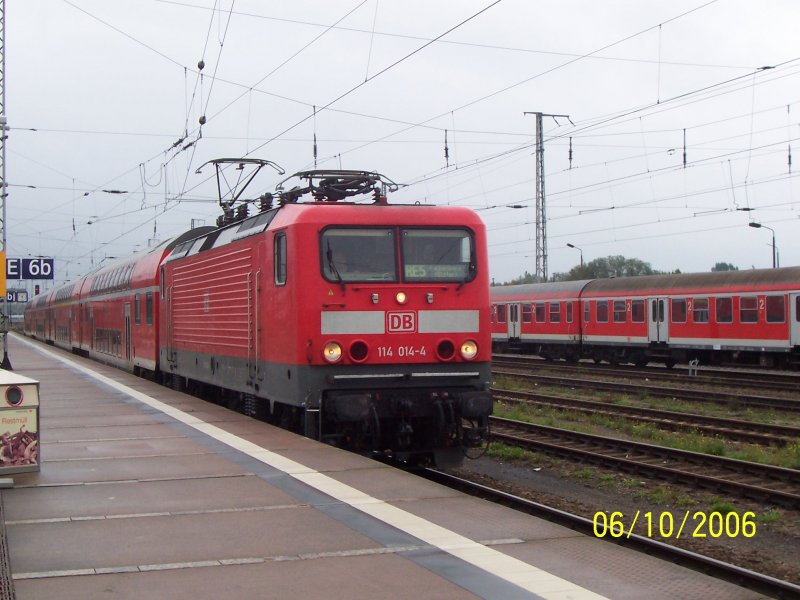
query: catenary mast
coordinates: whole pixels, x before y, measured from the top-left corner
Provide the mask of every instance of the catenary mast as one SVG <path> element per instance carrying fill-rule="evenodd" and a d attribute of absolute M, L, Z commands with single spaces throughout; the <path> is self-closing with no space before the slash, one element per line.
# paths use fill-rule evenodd
<path fill-rule="evenodd" d="M 543 116 L 569 118 L 569 115 L 560 115 L 537 112 L 526 112 L 523 114 L 532 114 L 536 116 L 536 213 L 535 220 L 536 230 L 535 234 L 536 258 L 535 276 L 537 281 L 546 282 L 548 278 L 547 253 L 546 214 L 545 191 L 544 152 L 543 127 Z"/>

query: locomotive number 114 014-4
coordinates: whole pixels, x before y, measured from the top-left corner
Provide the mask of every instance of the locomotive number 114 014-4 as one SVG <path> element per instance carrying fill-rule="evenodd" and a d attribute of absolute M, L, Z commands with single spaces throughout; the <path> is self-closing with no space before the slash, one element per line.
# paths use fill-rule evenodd
<path fill-rule="evenodd" d="M 424 357 L 428 355 L 425 346 L 398 345 L 400 346 L 377 346 L 377 357 L 382 358 L 388 357 L 395 358 L 405 358 Z"/>

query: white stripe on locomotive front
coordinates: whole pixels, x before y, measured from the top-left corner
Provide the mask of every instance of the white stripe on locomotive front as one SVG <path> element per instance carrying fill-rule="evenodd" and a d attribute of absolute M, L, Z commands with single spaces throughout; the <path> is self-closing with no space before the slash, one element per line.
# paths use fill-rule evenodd
<path fill-rule="evenodd" d="M 322 311 L 321 316 L 321 335 L 360 334 L 386 334 L 386 311 Z M 416 312 L 418 320 L 415 333 L 479 333 L 479 310 L 421 310 Z"/>

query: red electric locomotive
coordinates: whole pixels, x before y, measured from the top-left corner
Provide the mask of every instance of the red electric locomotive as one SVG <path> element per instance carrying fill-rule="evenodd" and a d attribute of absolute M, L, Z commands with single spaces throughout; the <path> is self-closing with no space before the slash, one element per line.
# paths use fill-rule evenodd
<path fill-rule="evenodd" d="M 225 205 L 228 217 L 221 227 L 188 233 L 144 257 L 111 265 L 108 270 L 121 271 L 117 290 L 108 294 L 91 284 L 101 273 L 86 277 L 69 292 L 56 290 L 74 310 L 86 311 L 83 344 L 73 345 L 98 358 L 101 339 L 121 367 L 151 370 L 176 387 L 192 386 L 218 389 L 229 404 L 332 444 L 361 451 L 385 452 L 402 459 L 446 463 L 460 462 L 465 449 L 485 443 L 491 409 L 488 268 L 484 225 L 474 212 L 457 207 L 388 206 L 382 189 L 389 183 L 375 173 L 340 171 L 298 173 L 309 184 L 278 194 L 279 208 L 270 208 L 265 201 L 259 214 L 232 219 L 232 201 Z M 368 204 L 341 201 L 349 195 L 373 191 L 376 200 Z M 35 323 L 39 311 L 34 298 L 25 317 Z M 152 303 L 152 310 L 136 311 L 137 297 Z M 313 194 L 313 202 L 297 201 L 305 192 Z M 135 362 L 141 353 L 151 362 Z M 40 335 L 34 324 L 28 333 Z"/>
<path fill-rule="evenodd" d="M 800 365 L 800 267 L 776 269 L 650 276 L 497 287 L 492 288 L 492 337 L 496 348 L 514 348 L 552 358 L 578 359 L 583 357 L 615 363 L 630 362 L 640 365 L 658 361 L 672 367 L 676 362 L 698 359 L 703 364 L 734 362 L 786 367 Z"/>

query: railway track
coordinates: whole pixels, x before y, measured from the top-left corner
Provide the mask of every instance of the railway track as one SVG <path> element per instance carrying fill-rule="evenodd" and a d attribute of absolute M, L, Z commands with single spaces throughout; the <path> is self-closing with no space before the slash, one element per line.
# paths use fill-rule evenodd
<path fill-rule="evenodd" d="M 493 358 L 493 365 L 499 368 L 508 368 L 523 367 L 551 372 L 561 372 L 600 375 L 618 378 L 641 378 L 646 377 L 649 381 L 690 383 L 694 385 L 721 387 L 753 388 L 759 390 L 800 392 L 800 375 L 789 373 L 766 371 L 760 373 L 745 370 L 721 369 L 713 367 L 699 367 L 697 375 L 690 375 L 688 366 L 676 367 L 670 370 L 656 367 L 648 367 L 642 368 L 633 366 L 596 364 L 585 362 L 574 364 L 546 361 L 542 358 L 520 355 L 511 355 L 495 354 Z"/>
<path fill-rule="evenodd" d="M 665 397 L 698 402 L 704 402 L 745 407 L 800 412 L 800 399 L 786 398 L 748 394 L 670 387 L 658 385 L 613 382 L 594 379 L 581 379 L 571 376 L 542 375 L 530 372 L 536 367 L 511 367 L 511 369 L 502 367 L 502 363 L 493 363 L 493 374 L 511 376 L 536 384 L 597 390 L 643 396 Z"/>
<path fill-rule="evenodd" d="M 777 445 L 782 446 L 800 440 L 800 428 L 782 425 L 763 423 L 647 408 L 629 406 L 529 392 L 515 391 L 503 389 L 492 389 L 494 400 L 510 404 L 532 404 L 579 412 L 587 414 L 599 414 L 636 419 L 636 421 L 651 423 L 662 429 L 677 431 L 693 430 L 728 439 L 765 445 Z"/>
<path fill-rule="evenodd" d="M 800 471 L 643 443 L 604 437 L 491 416 L 492 439 L 510 445 L 591 463 L 620 470 L 724 492 L 796 510 L 800 508 Z"/>
<path fill-rule="evenodd" d="M 774 598 L 800 598 L 800 586 L 708 557 L 644 536 L 633 533 L 623 537 L 603 536 L 603 540 L 631 548 L 735 584 Z M 596 524 L 590 519 L 532 501 L 521 497 L 436 470 L 428 469 L 420 473 L 425 477 L 448 487 L 507 506 L 514 509 L 561 525 L 589 536 L 596 536 Z"/>

